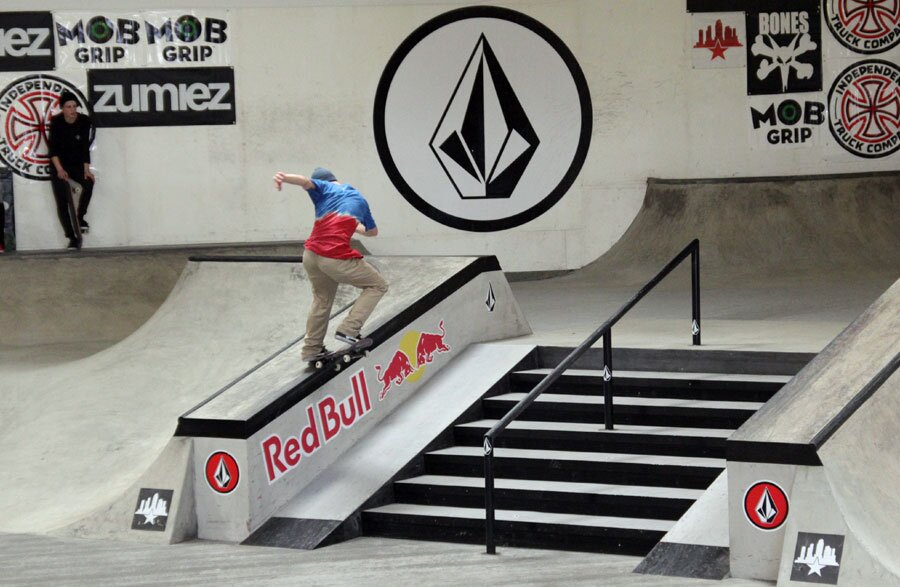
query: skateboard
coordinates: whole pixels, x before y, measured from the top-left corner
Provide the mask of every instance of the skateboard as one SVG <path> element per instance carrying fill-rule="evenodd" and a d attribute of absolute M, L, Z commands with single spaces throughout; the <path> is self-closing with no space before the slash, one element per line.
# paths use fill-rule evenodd
<path fill-rule="evenodd" d="M 76 229 L 79 234 L 86 234 L 89 232 L 87 228 L 82 228 L 77 216 L 77 211 L 81 198 L 84 189 L 82 185 L 76 181 L 70 178 L 68 182 L 70 189 L 70 213 L 73 219 L 72 224 L 77 225 Z"/>
<path fill-rule="evenodd" d="M 308 361 L 309 366 L 318 371 L 330 368 L 336 371 L 340 371 L 343 366 L 358 358 L 369 355 L 368 349 L 372 346 L 373 342 L 371 338 L 362 338 L 358 342 L 338 350 L 322 354 Z"/>
<path fill-rule="evenodd" d="M 77 216 L 77 209 L 76 198 L 80 198 L 82 191 L 81 185 L 70 179 L 68 182 L 69 186 L 67 202 L 69 211 L 70 225 L 72 228 L 75 239 L 79 244 L 79 249 L 83 238 L 82 231 Z"/>

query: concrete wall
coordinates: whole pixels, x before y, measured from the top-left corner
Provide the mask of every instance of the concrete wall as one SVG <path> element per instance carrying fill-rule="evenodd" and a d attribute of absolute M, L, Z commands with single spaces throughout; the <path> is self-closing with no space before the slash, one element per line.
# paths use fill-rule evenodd
<path fill-rule="evenodd" d="M 795 149 L 761 147 L 752 136 L 745 68 L 692 69 L 690 44 L 696 34 L 683 0 L 625 2 L 609 0 L 512 1 L 493 3 L 520 11 L 544 23 L 571 48 L 585 74 L 593 101 L 593 138 L 585 165 L 574 185 L 556 206 L 528 224 L 500 232 L 474 233 L 447 228 L 422 215 L 401 197 L 382 167 L 373 138 L 373 99 L 384 66 L 400 43 L 426 20 L 467 3 L 457 2 L 341 2 L 293 2 L 293 7 L 251 8 L 248 1 L 217 2 L 216 9 L 229 6 L 238 108 L 235 126 L 102 129 L 98 134 L 94 159 L 99 179 L 90 213 L 92 232 L 85 242 L 87 247 L 295 239 L 305 237 L 312 225 L 312 209 L 302 190 L 273 191 L 272 172 L 281 169 L 309 173 L 315 165 L 326 165 L 369 197 L 382 234 L 370 244 L 375 254 L 497 254 L 505 270 L 563 269 L 582 266 L 607 250 L 625 230 L 641 206 L 647 176 L 681 178 L 792 175 L 875 171 L 897 168 L 898 154 L 874 160 L 854 157 L 835 144 L 825 127 L 819 127 L 817 144 Z M 21 249 L 53 248 L 64 245 L 48 184 L 15 178 L 18 243 Z M 828 90 L 836 74 L 862 56 L 847 56 L 823 22 L 823 91 L 793 96 L 827 103 Z M 12 0 L 4 3 L 4 10 L 71 10 L 82 7 L 71 0 Z M 164 2 L 124 0 L 106 11 L 161 8 Z M 897 62 L 900 48 L 874 57 Z M 1 87 L 20 75 L 1 73 Z M 201 0 L 189 6 L 200 10 L 212 4 Z"/>

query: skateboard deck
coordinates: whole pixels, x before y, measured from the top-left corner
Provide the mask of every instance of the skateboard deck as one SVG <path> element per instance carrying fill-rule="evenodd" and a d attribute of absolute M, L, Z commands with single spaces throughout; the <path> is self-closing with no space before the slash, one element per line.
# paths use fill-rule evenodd
<path fill-rule="evenodd" d="M 77 216 L 77 207 L 76 198 L 80 198 L 82 190 L 81 185 L 70 179 L 68 182 L 69 186 L 67 202 L 69 211 L 70 224 L 72 228 L 75 239 L 80 245 L 83 239 L 82 231 Z"/>
<path fill-rule="evenodd" d="M 308 362 L 309 366 L 318 371 L 330 368 L 336 371 L 340 371 L 343 366 L 358 358 L 368 355 L 368 349 L 372 346 L 373 342 L 371 338 L 362 338 L 356 343 L 335 351 L 329 352 L 316 357 Z"/>

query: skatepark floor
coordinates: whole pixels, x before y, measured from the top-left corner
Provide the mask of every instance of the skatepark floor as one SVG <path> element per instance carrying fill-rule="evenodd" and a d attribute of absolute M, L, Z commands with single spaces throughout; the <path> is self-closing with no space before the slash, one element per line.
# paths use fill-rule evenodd
<path fill-rule="evenodd" d="M 306 583 L 317 585 L 359 585 L 391 582 L 397 585 L 485 584 L 548 585 L 597 585 L 671 586 L 716 584 L 712 581 L 632 574 L 641 557 L 502 548 L 498 557 L 485 555 L 483 546 L 362 538 L 313 551 L 237 546 L 200 541 L 164 546 L 22 534 L 0 534 L 0 568 L 5 569 L 1 583 L 20 585 L 119 585 L 124 575 L 133 584 L 194 584 L 200 581 L 232 585 L 270 585 Z M 819 351 L 888 286 L 892 276 L 876 275 L 868 279 L 858 278 L 839 287 L 825 279 L 805 279 L 758 288 L 709 285 L 704 291 L 704 348 L 738 348 L 748 350 Z M 577 272 L 561 278 L 512 283 L 516 298 L 535 333 L 511 342 L 575 346 L 634 293 L 640 286 L 598 286 L 595 278 Z M 690 294 L 688 273 L 678 270 L 660 290 L 651 294 L 614 331 L 614 345 L 626 346 L 690 348 Z M 763 585 L 767 582 L 727 579 L 723 585 Z"/>
<path fill-rule="evenodd" d="M 767 582 L 736 579 L 716 581 L 633 574 L 632 569 L 641 561 L 640 557 L 511 548 L 498 548 L 498 555 L 485 555 L 483 546 L 375 538 L 362 538 L 312 551 L 230 545 L 198 541 L 166 546 L 28 535 L 0 534 L 0 568 L 4 568 L 2 584 L 19 585 L 68 585 L 75 586 L 136 585 L 306 585 L 327 586 L 392 585 L 396 587 L 432 585 L 607 585 L 643 587 L 722 585 L 730 587 L 767 585 Z"/>
<path fill-rule="evenodd" d="M 702 349 L 819 352 L 900 276 L 900 248 L 895 223 L 900 197 L 895 196 L 897 175 L 840 180 L 837 190 L 822 180 L 788 182 L 783 188 L 770 182 L 722 185 L 706 182 L 690 185 L 651 181 L 643 211 L 610 253 L 583 269 L 557 278 L 512 282 L 513 293 L 534 334 L 505 342 L 575 347 L 631 297 L 652 275 L 693 238 L 701 239 Z M 312 551 L 242 546 L 196 541 L 168 546 L 55 537 L 44 535 L 0 533 L 0 584 L 27 585 L 167 585 L 207 583 L 233 585 L 359 585 L 391 583 L 395 585 L 622 585 L 627 586 L 766 585 L 770 582 L 729 579 L 720 582 L 632 574 L 641 557 L 502 548 L 498 556 L 485 555 L 483 546 L 362 538 Z M 674 272 L 613 329 L 613 347 L 691 349 L 690 278 L 686 263 Z M 128 305 L 130 321 L 95 330 L 96 346 L 112 345 L 153 312 L 178 276 L 160 259 L 153 296 Z M 39 356 L 41 366 L 88 354 L 74 326 L 41 335 L 59 346 L 34 348 L 22 334 L 16 343 L 25 350 L 9 359 Z M 46 285 L 34 280 L 22 290 L 22 304 L 33 300 L 32 292 L 46 292 Z M 23 331 L 21 315 L 0 324 Z M 122 269 L 110 261 L 109 276 L 122 276 Z M 39 327 L 46 316 L 28 313 Z M 14 267 L 31 277 L 25 262 Z M 114 283 L 131 284 L 127 274 Z M 0 345 L 0 374 L 5 351 Z"/>

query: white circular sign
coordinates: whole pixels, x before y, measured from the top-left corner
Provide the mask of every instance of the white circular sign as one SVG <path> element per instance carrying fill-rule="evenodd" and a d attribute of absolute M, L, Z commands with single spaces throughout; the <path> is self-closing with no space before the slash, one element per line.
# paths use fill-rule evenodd
<path fill-rule="evenodd" d="M 589 91 L 583 73 L 571 52 L 553 32 L 537 21 L 518 12 L 497 7 L 473 7 L 451 11 L 426 22 L 401 44 L 385 68 L 376 94 L 375 131 L 379 155 L 394 185 L 413 206 L 434 220 L 455 228 L 473 231 L 494 231 L 515 227 L 536 218 L 553 206 L 572 185 L 586 158 L 591 135 L 592 113 Z"/>

